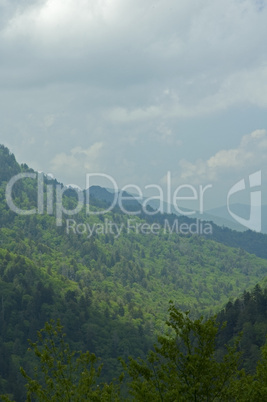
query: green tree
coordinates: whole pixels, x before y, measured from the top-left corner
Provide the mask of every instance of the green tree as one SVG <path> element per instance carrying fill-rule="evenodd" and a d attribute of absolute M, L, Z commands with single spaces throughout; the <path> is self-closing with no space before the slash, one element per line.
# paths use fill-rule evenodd
<path fill-rule="evenodd" d="M 240 372 L 238 378 L 232 382 L 230 389 L 231 389 L 231 395 L 233 401 L 244 402 L 261 402 L 267 400 L 267 341 L 261 350 L 261 359 L 257 362 L 256 373 L 252 375 L 246 374 L 244 369 Z"/>
<path fill-rule="evenodd" d="M 215 339 L 218 328 L 214 317 L 204 321 L 203 317 L 195 320 L 190 319 L 188 312 L 182 313 L 170 302 L 169 312 L 170 317 L 167 323 L 171 330 L 166 335 L 158 337 L 159 346 L 155 346 L 155 351 L 151 351 L 148 356 L 147 361 L 130 359 L 129 367 L 125 366 L 131 378 L 129 385 L 129 391 L 137 401 L 172 401 L 176 400 L 183 401 L 229 401 L 229 382 L 237 376 L 239 355 L 236 349 L 237 345 L 230 347 L 221 362 L 216 361 L 214 354 L 215 350 Z"/>
<path fill-rule="evenodd" d="M 27 381 L 27 401 L 37 400 L 42 402 L 49 401 L 71 401 L 75 402 L 88 400 L 93 401 L 114 401 L 118 400 L 117 392 L 112 384 L 96 384 L 101 371 L 101 366 L 97 363 L 97 359 L 95 355 L 88 352 L 84 353 L 71 352 L 69 345 L 65 342 L 60 321 L 55 324 L 52 320 L 50 323 L 46 323 L 44 328 L 38 332 L 38 339 L 36 343 L 30 343 L 31 348 L 38 359 L 39 365 L 35 369 L 35 374 L 33 379 L 21 367 L 21 372 Z"/>

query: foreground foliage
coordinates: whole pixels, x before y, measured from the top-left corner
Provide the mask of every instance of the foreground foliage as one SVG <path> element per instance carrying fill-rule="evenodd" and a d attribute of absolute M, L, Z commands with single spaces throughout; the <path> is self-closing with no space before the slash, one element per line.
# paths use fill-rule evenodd
<path fill-rule="evenodd" d="M 52 320 L 50 323 L 46 323 L 44 328 L 38 332 L 38 341 L 34 343 L 30 341 L 30 348 L 38 359 L 38 364 L 35 370 L 34 377 L 29 376 L 23 368 L 20 369 L 22 375 L 27 381 L 26 387 L 27 389 L 27 401 L 37 400 L 42 402 L 55 401 L 71 401 L 75 402 L 82 401 L 117 401 L 115 387 L 111 384 L 97 384 L 101 370 L 97 357 L 88 351 L 84 353 L 80 352 L 71 351 L 69 346 L 64 339 L 63 329 L 59 321 L 55 324 Z M 10 401 L 7 395 L 3 400 Z"/>
<path fill-rule="evenodd" d="M 130 391 L 135 400 L 142 401 L 202 401 L 227 400 L 230 382 L 236 378 L 238 372 L 237 368 L 240 355 L 237 351 L 237 345 L 229 349 L 221 362 L 215 360 L 215 338 L 218 329 L 214 317 L 204 322 L 203 318 L 191 320 L 188 312 L 184 314 L 171 304 L 169 310 L 170 317 L 167 323 L 171 330 L 170 334 L 158 338 L 159 346 L 155 346 L 155 351 L 150 352 L 146 361 L 131 359 L 128 370 L 132 380 L 129 385 Z"/>
<path fill-rule="evenodd" d="M 127 392 L 124 397 L 119 388 L 122 384 L 123 374 L 114 384 L 99 383 L 99 377 L 101 368 L 95 355 L 88 352 L 84 353 L 71 352 L 69 345 L 65 342 L 60 323 L 46 323 L 44 328 L 38 332 L 38 341 L 34 343 L 30 342 L 30 346 L 38 360 L 34 376 L 30 376 L 22 367 L 21 372 L 27 381 L 27 401 L 74 401 L 113 401 L 126 400 L 163 402 L 180 401 L 227 401 L 254 402 L 267 400 L 267 342 L 262 350 L 262 358 L 258 363 L 255 375 L 246 374 L 244 370 L 239 370 L 238 366 L 241 355 L 238 349 L 239 338 L 233 347 L 228 347 L 227 351 L 221 361 L 215 359 L 215 339 L 218 329 L 215 316 L 205 321 L 201 318 L 193 320 L 189 317 L 189 313 L 181 313 L 172 302 L 169 307 L 168 334 L 158 337 L 158 343 L 155 347 L 154 351 L 150 351 L 146 360 L 130 358 L 128 363 L 122 362 L 125 372 Z M 13 401 L 7 396 L 2 396 L 2 401 Z"/>

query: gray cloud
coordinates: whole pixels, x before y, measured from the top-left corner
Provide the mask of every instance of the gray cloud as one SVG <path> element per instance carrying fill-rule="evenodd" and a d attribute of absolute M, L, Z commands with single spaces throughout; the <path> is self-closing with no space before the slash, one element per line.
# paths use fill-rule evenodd
<path fill-rule="evenodd" d="M 0 2 L 0 82 L 1 130 L 0 139 L 16 153 L 20 161 L 26 162 L 41 170 L 51 171 L 65 182 L 76 181 L 81 186 L 81 176 L 89 169 L 105 170 L 114 175 L 124 184 L 129 181 L 157 181 L 169 170 L 174 171 L 178 181 L 198 160 L 207 161 L 215 155 L 227 158 L 221 149 L 237 149 L 246 129 L 241 117 L 243 110 L 255 124 L 254 131 L 259 126 L 257 117 L 266 115 L 267 95 L 266 2 L 253 0 L 199 1 L 149 0 L 111 0 L 107 2 L 79 0 L 46 0 L 40 1 Z M 76 149 L 94 150 L 95 158 L 87 156 Z M 201 163 L 196 170 L 206 169 L 206 162 Z M 182 171 L 180 165 L 181 160 L 187 161 Z M 217 177 L 217 167 L 212 167 L 213 174 Z M 96 152 L 95 144 L 104 144 Z M 236 134 L 227 134 L 227 130 Z"/>

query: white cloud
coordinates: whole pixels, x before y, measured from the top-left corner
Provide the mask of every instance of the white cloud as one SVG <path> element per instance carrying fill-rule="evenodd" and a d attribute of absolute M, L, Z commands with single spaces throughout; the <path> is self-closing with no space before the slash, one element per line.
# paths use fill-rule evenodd
<path fill-rule="evenodd" d="M 221 150 L 206 160 L 199 159 L 194 164 L 184 159 L 180 161 L 181 173 L 180 177 L 182 181 L 188 180 L 195 183 L 220 180 L 226 175 L 232 175 L 243 170 L 252 169 L 256 167 L 261 168 L 266 165 L 267 159 L 266 149 L 267 147 L 267 130 L 255 130 L 255 131 L 244 136 L 243 137 L 238 148 Z"/>
<path fill-rule="evenodd" d="M 99 160 L 100 155 L 104 145 L 103 142 L 97 142 L 92 145 L 89 148 L 85 149 L 80 146 L 78 146 L 72 149 L 69 154 L 63 152 L 59 153 L 51 160 L 50 164 L 52 172 L 57 172 L 61 176 L 68 177 L 69 180 L 73 180 L 79 176 L 79 184 L 83 180 L 86 173 L 96 172 L 100 169 Z"/>

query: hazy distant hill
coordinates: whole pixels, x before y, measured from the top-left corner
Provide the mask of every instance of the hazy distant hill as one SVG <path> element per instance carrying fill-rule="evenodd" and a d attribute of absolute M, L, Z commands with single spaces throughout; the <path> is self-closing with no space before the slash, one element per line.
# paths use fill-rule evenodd
<path fill-rule="evenodd" d="M 222 207 L 216 208 L 206 211 L 210 216 L 214 216 L 217 219 L 221 219 L 226 222 L 228 220 L 229 223 L 235 225 L 236 223 L 237 230 L 246 230 L 246 227 L 237 223 L 231 216 L 227 210 L 226 206 Z M 251 206 L 243 204 L 237 203 L 231 205 L 231 211 L 241 217 L 245 219 L 249 219 L 250 215 L 250 207 Z M 263 233 L 267 233 L 267 205 L 262 205 L 260 209 L 261 209 L 261 220 L 262 224 L 261 231 Z M 231 227 L 227 223 L 225 226 Z"/>
<path fill-rule="evenodd" d="M 210 221 L 221 227 L 225 226 L 233 230 L 239 231 L 243 231 L 248 230 L 244 226 L 235 221 L 229 214 L 227 210 L 226 206 L 206 211 L 202 214 L 197 211 L 193 214 L 191 210 L 184 207 L 183 206 L 182 211 L 185 211 L 185 216 L 194 219 L 200 219 L 204 221 Z M 163 202 L 163 208 L 164 212 L 170 211 L 178 216 L 181 216 L 174 207 L 169 205 L 165 202 Z M 159 205 L 157 200 L 151 200 L 150 204 L 154 209 L 158 209 Z M 236 210 L 236 208 L 233 209 Z"/>
<path fill-rule="evenodd" d="M 99 201 L 103 201 L 106 205 L 108 207 L 112 206 L 114 202 L 114 208 L 120 209 L 124 208 L 127 211 L 136 211 L 140 210 L 140 205 L 138 201 L 130 194 L 124 191 L 117 193 L 112 192 L 105 188 L 98 186 L 92 186 L 84 192 L 89 194 L 90 203 L 94 203 L 96 199 L 96 205 Z M 120 201 L 119 196 L 121 196 Z M 121 203 L 119 206 L 119 202 Z"/>

